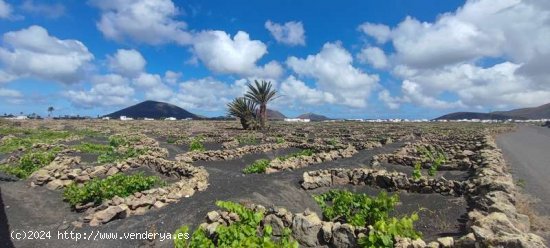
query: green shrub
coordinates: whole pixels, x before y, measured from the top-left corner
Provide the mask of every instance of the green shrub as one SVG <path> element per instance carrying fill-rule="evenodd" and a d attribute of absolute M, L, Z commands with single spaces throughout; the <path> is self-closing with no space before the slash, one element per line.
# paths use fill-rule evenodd
<path fill-rule="evenodd" d="M 438 148 L 434 148 L 433 146 L 421 146 L 416 149 L 420 152 L 420 153 L 423 159 L 428 160 L 431 164 L 430 169 L 429 167 L 428 174 L 431 176 L 435 176 L 436 173 L 440 166 L 444 164 L 447 160 L 447 157 L 444 151 Z"/>
<path fill-rule="evenodd" d="M 90 143 L 84 142 L 86 143 L 82 143 L 74 147 L 75 149 L 85 153 L 101 154 L 109 152 L 111 150 L 111 146 L 109 145 L 100 144 Z"/>
<path fill-rule="evenodd" d="M 129 145 L 130 143 L 130 142 L 127 138 L 122 136 L 123 135 L 113 135 L 109 137 L 109 145 L 113 147 L 117 147 Z"/>
<path fill-rule="evenodd" d="M 26 129 L 17 128 L 11 127 L 4 127 L 0 128 L 0 135 L 4 136 L 12 134 L 11 135 L 23 134 L 28 133 L 26 134 L 30 133 L 30 131 Z"/>
<path fill-rule="evenodd" d="M 414 169 L 412 173 L 412 177 L 414 180 L 418 180 L 422 177 L 421 170 L 422 170 L 421 163 L 420 161 L 417 161 L 414 166 Z"/>
<path fill-rule="evenodd" d="M 21 157 L 18 165 L 0 165 L 0 171 L 16 176 L 16 177 L 24 179 L 28 177 L 33 173 L 39 169 L 49 164 L 55 159 L 56 155 L 59 151 L 59 149 L 53 149 L 49 151 L 32 151 L 28 152 Z"/>
<path fill-rule="evenodd" d="M 416 231 L 414 228 L 414 222 L 418 220 L 418 215 L 415 213 L 409 217 L 405 216 L 400 219 L 394 217 L 392 218 L 378 221 L 373 225 L 373 229 L 369 230 L 368 236 L 359 239 L 358 243 L 360 247 L 371 248 L 378 248 L 382 247 L 389 248 L 394 248 L 394 241 L 396 237 L 409 238 L 413 240 L 421 238 L 421 233 Z"/>
<path fill-rule="evenodd" d="M 79 136 L 84 137 L 100 137 L 104 135 L 101 132 L 89 129 L 78 129 L 71 132 L 72 133 Z"/>
<path fill-rule="evenodd" d="M 388 196 L 385 192 L 381 192 L 377 197 L 371 197 L 366 194 L 360 194 L 347 191 L 332 190 L 330 191 L 313 197 L 323 211 L 323 216 L 327 219 L 332 221 L 336 220 L 358 226 L 365 226 L 387 218 L 390 212 L 392 211 L 399 200 L 397 195 Z"/>
<path fill-rule="evenodd" d="M 136 149 L 132 147 L 130 147 L 123 149 L 117 149 L 113 147 L 108 147 L 110 148 L 106 151 L 108 152 L 103 153 L 98 156 L 98 163 L 112 163 L 125 160 L 130 158 L 137 157 L 146 153 L 147 149 Z"/>
<path fill-rule="evenodd" d="M 363 227 L 372 226 L 373 228 L 369 230 L 368 236 L 361 238 L 357 243 L 362 247 L 374 248 L 381 247 L 394 247 L 394 242 L 396 237 L 404 237 L 416 239 L 421 237 L 421 233 L 414 230 L 414 222 L 418 220 L 418 215 L 415 213 L 408 217 L 404 217 L 400 219 L 393 217 L 389 218 L 389 213 L 393 211 L 399 200 L 397 195 L 388 196 L 385 192 L 381 192 L 377 197 L 371 197 L 365 194 L 354 193 L 347 191 L 338 191 L 332 190 L 326 193 L 314 196 L 315 201 L 317 202 L 323 211 L 323 218 L 333 221 L 336 220 L 342 222 Z"/>
<path fill-rule="evenodd" d="M 204 140 L 202 136 L 196 136 L 190 141 L 189 150 L 192 151 L 205 151 L 205 146 L 204 148 L 203 140 Z"/>
<path fill-rule="evenodd" d="M 243 173 L 247 174 L 256 173 L 264 173 L 266 170 L 270 165 L 270 161 L 266 159 L 258 159 L 260 160 L 256 160 L 252 165 L 250 165 L 243 169 Z"/>
<path fill-rule="evenodd" d="M 98 159 L 98 163 L 112 163 L 125 160 L 129 158 L 137 157 L 137 156 L 145 154 L 148 150 L 145 148 L 138 149 L 133 147 L 132 144 L 138 141 L 140 137 L 125 137 L 121 135 L 112 135 L 109 139 L 109 146 L 102 145 L 98 145 L 94 147 L 84 147 L 87 148 L 97 149 L 95 151 L 99 154 Z"/>
<path fill-rule="evenodd" d="M 55 131 L 39 129 L 35 129 L 31 130 L 20 131 L 24 134 L 22 137 L 14 137 L 3 141 L 0 145 L 0 153 L 7 153 L 15 151 L 21 148 L 30 148 L 33 144 L 42 143 L 49 144 L 53 143 L 58 140 L 67 138 L 71 135 L 69 132 L 63 131 Z"/>
<path fill-rule="evenodd" d="M 275 158 L 279 160 L 281 161 L 284 161 L 289 159 L 292 158 L 304 156 L 312 156 L 314 153 L 314 151 L 310 149 L 305 149 L 298 152 L 292 153 L 288 155 L 280 157 Z"/>
<path fill-rule="evenodd" d="M 279 144 L 281 144 L 285 142 L 285 139 L 282 137 L 277 137 L 276 139 L 276 143 Z"/>
<path fill-rule="evenodd" d="M 283 236 L 276 242 L 272 237 L 272 227 L 268 225 L 261 227 L 261 222 L 264 216 L 264 212 L 255 212 L 237 203 L 222 201 L 218 201 L 215 205 L 230 212 L 236 213 L 239 217 L 240 221 L 235 222 L 228 226 L 219 225 L 214 232 L 214 237 L 209 238 L 203 229 L 196 230 L 189 239 L 175 239 L 174 244 L 176 248 L 184 248 L 189 247 L 193 248 L 212 247 L 210 248 L 219 247 L 221 248 L 230 247 L 298 247 L 298 243 L 292 240 L 290 229 L 286 228 L 283 232 Z M 175 236 L 181 233 L 187 233 L 189 229 L 184 226 L 176 231 Z"/>
<path fill-rule="evenodd" d="M 329 139 L 331 140 L 326 141 L 327 144 L 332 146 L 336 146 L 338 143 L 338 141 L 334 138 Z"/>
<path fill-rule="evenodd" d="M 237 140 L 240 145 L 252 145 L 259 144 L 260 142 L 260 140 L 256 138 L 257 137 L 253 134 L 248 134 L 246 135 L 242 135 L 238 137 L 237 136 Z"/>
<path fill-rule="evenodd" d="M 165 184 L 159 177 L 153 176 L 144 176 L 143 173 L 139 173 L 132 175 L 126 175 L 119 173 L 103 179 L 93 179 L 80 186 L 73 184 L 68 186 L 64 191 L 63 198 L 73 206 L 80 204 L 85 204 L 93 201 L 95 204 L 99 204 L 104 200 L 113 198 L 114 196 L 125 197 L 137 192 L 143 191 L 151 188 L 157 185 L 161 186 Z"/>

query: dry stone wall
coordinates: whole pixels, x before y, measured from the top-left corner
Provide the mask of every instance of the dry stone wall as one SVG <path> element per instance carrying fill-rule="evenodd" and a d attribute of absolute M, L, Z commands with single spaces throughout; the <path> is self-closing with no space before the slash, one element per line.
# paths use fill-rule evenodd
<path fill-rule="evenodd" d="M 95 178 L 102 178 L 140 167 L 145 167 L 169 177 L 176 178 L 180 180 L 166 186 L 147 190 L 125 197 L 115 197 L 98 205 L 92 202 L 85 204 L 79 204 L 75 206 L 75 211 L 84 212 L 85 216 L 72 224 L 79 227 L 88 222 L 91 227 L 106 223 L 114 219 L 143 214 L 151 209 L 160 208 L 184 198 L 192 196 L 197 191 L 204 191 L 208 185 L 208 172 L 202 167 L 196 167 L 182 161 L 171 161 L 166 159 L 168 152 L 165 148 L 161 148 L 156 140 L 144 136 L 140 138 L 138 142 L 132 144 L 135 149 L 147 148 L 145 154 L 119 162 L 83 168 L 76 168 L 82 163 L 79 156 L 69 156 L 70 150 L 63 151 L 51 163 L 32 174 L 30 178 L 31 186 L 45 186 L 51 190 L 60 189 L 72 184 L 83 184 Z"/>
<path fill-rule="evenodd" d="M 467 216 L 469 220 L 467 226 L 469 233 L 459 238 L 443 237 L 429 243 L 422 240 L 398 239 L 395 247 L 463 247 L 467 248 L 482 247 L 513 247 L 524 248 L 547 247 L 542 238 L 530 232 L 530 221 L 528 217 L 518 212 L 515 205 L 517 190 L 504 160 L 501 151 L 497 148 L 492 136 L 486 135 L 475 144 L 476 163 L 471 166 L 475 173 L 468 181 L 462 182 L 441 179 L 413 180 L 402 173 L 362 168 L 354 169 L 336 169 L 305 172 L 302 187 L 306 189 L 312 189 L 320 187 L 327 187 L 337 184 L 373 185 L 391 190 L 404 190 L 421 193 L 431 193 L 435 192 L 454 195 L 464 195 L 471 206 Z M 353 244 L 360 234 L 356 232 L 349 234 L 343 243 Z M 300 243 L 307 246 L 314 243 Z"/>

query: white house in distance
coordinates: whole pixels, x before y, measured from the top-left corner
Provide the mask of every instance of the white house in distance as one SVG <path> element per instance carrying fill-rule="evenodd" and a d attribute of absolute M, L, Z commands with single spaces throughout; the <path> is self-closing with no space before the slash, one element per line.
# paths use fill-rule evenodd
<path fill-rule="evenodd" d="M 133 118 L 124 116 L 120 116 L 120 120 L 125 121 L 133 120 Z"/>
<path fill-rule="evenodd" d="M 172 121 L 178 120 L 174 117 L 167 117 L 169 118 L 165 118 L 165 120 Z"/>
<path fill-rule="evenodd" d="M 309 122 L 312 120 L 308 119 L 292 118 L 285 118 L 284 121 L 287 122 Z"/>

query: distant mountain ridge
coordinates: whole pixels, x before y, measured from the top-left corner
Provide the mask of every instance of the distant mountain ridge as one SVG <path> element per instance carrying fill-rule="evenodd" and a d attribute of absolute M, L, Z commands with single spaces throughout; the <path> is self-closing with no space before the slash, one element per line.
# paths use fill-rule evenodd
<path fill-rule="evenodd" d="M 518 117 L 528 119 L 545 119 L 550 118 L 550 103 L 549 103 L 537 107 L 516 109 L 508 111 L 501 111 L 491 112 L 494 114 L 499 114 L 514 117 Z"/>
<path fill-rule="evenodd" d="M 309 112 L 311 113 L 306 113 L 298 116 L 297 118 L 300 119 L 310 119 L 312 121 L 322 121 L 329 120 L 331 119 L 323 115 L 319 115 L 314 113 Z"/>
<path fill-rule="evenodd" d="M 105 115 L 105 117 L 116 118 L 120 118 L 120 116 L 124 116 L 134 118 L 147 118 L 160 119 L 164 118 L 173 117 L 179 119 L 191 118 L 194 119 L 202 119 L 198 116 L 184 109 L 172 104 L 167 103 L 148 100 L 128 107 L 112 113 Z"/>
<path fill-rule="evenodd" d="M 277 110 L 267 109 L 267 115 L 268 119 L 273 120 L 283 120 L 288 117 L 285 116 L 285 115 L 278 111 Z"/>
<path fill-rule="evenodd" d="M 456 112 L 444 115 L 437 118 L 434 120 L 451 120 L 472 119 L 476 119 L 487 120 L 491 119 L 495 120 L 518 119 L 516 120 L 535 119 L 550 119 L 550 103 L 536 107 L 515 109 L 508 111 L 496 111 L 488 113 L 470 112 Z"/>

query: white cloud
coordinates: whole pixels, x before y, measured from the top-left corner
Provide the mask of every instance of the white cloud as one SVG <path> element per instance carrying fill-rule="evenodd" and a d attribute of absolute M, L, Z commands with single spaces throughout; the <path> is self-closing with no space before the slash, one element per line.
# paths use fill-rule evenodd
<path fill-rule="evenodd" d="M 92 78 L 92 85 L 91 89 L 87 91 L 81 90 L 69 90 L 62 94 L 73 104 L 78 107 L 87 108 L 104 107 L 125 106 L 133 102 L 134 89 L 129 85 L 129 80 L 119 75 L 113 74 L 109 74 L 107 75 L 97 75 Z"/>
<path fill-rule="evenodd" d="M 194 37 L 192 50 L 196 57 L 208 68 L 214 72 L 234 74 L 247 77 L 258 77 L 277 78 L 283 73 L 283 69 L 277 62 L 272 61 L 263 66 L 256 65 L 256 62 L 267 53 L 267 48 L 265 44 L 258 40 L 251 40 L 249 36 L 246 32 L 240 31 L 232 38 L 228 34 L 223 31 L 204 31 L 199 33 Z"/>
<path fill-rule="evenodd" d="M 303 26 L 301 22 L 292 21 L 281 24 L 275 23 L 269 20 L 265 24 L 265 28 L 268 29 L 277 42 L 285 44 L 292 46 L 302 45 L 303 46 L 306 44 L 305 39 L 305 32 Z"/>
<path fill-rule="evenodd" d="M 50 18 L 57 18 L 65 14 L 65 7 L 64 5 L 60 3 L 50 4 L 41 3 L 37 3 L 31 0 L 26 0 L 21 6 L 22 9 L 27 12 L 32 13 Z"/>
<path fill-rule="evenodd" d="M 2 19 L 6 19 L 12 17 L 12 15 L 13 9 L 11 5 L 7 3 L 3 0 L 0 0 L 0 18 Z"/>
<path fill-rule="evenodd" d="M 55 37 L 49 35 L 47 30 L 39 26 L 32 26 L 28 28 L 3 34 L 4 45 L 0 49 L 0 61 L 4 66 L 4 71 L 14 77 L 34 77 L 47 80 L 52 80 L 65 83 L 74 83 L 80 80 L 83 74 L 85 68 L 94 57 L 88 50 L 86 46 L 77 40 L 61 40 Z"/>
<path fill-rule="evenodd" d="M 454 13 L 448 13 L 443 15 L 434 23 L 421 22 L 411 17 L 407 18 L 392 31 L 393 43 L 399 57 L 406 65 L 420 67 L 427 67 L 450 64 L 487 57 L 503 57 L 509 59 L 513 62 L 527 61 L 542 53 L 550 53 L 550 47 L 547 42 L 550 37 L 550 9 L 542 5 L 542 1 L 505 0 L 501 1 L 481 0 L 470 0 Z"/>
<path fill-rule="evenodd" d="M 287 100 L 295 103 L 297 102 L 309 105 L 318 105 L 327 103 L 332 104 L 336 102 L 336 97 L 331 93 L 308 87 L 304 82 L 297 79 L 293 76 L 289 76 L 288 78 L 281 83 L 280 92 L 281 99 L 286 102 Z"/>
<path fill-rule="evenodd" d="M 0 83 L 6 83 L 17 79 L 17 76 L 6 72 L 4 70 L 0 69 Z"/>
<path fill-rule="evenodd" d="M 483 68 L 468 64 L 464 64 L 428 70 L 424 69 L 412 69 L 402 66 L 397 68 L 395 73 L 401 77 L 406 78 L 402 85 L 402 92 L 401 103 L 408 102 L 427 107 L 436 108 L 452 108 L 467 107 L 482 108 L 488 106 L 499 108 L 509 108 L 517 106 L 535 106 L 545 104 L 550 98 L 550 85 L 541 85 L 534 83 L 527 78 L 516 73 L 521 65 L 506 62 L 487 68 Z M 451 102 L 435 98 L 446 92 L 451 92 L 457 96 L 458 100 Z"/>
<path fill-rule="evenodd" d="M 173 95 L 173 91 L 163 82 L 161 76 L 156 74 L 141 73 L 138 77 L 133 80 L 133 84 L 138 87 L 144 90 L 145 94 L 145 98 L 148 100 L 154 100 L 163 101 L 169 99 Z"/>
<path fill-rule="evenodd" d="M 166 70 L 164 77 L 164 81 L 168 83 L 169 84 L 176 84 L 178 80 L 182 77 L 182 73 L 180 72 L 176 72 L 168 70 L 167 72 Z"/>
<path fill-rule="evenodd" d="M 353 66 L 353 58 L 349 52 L 337 43 L 326 43 L 318 54 L 308 56 L 304 59 L 293 57 L 288 58 L 286 63 L 294 72 L 301 76 L 310 77 L 315 79 L 319 90 L 333 94 L 337 100 L 336 102 L 340 104 L 358 108 L 366 106 L 366 101 L 370 94 L 372 89 L 377 86 L 379 79 L 377 75 L 370 75 Z"/>
<path fill-rule="evenodd" d="M 401 99 L 394 97 L 393 98 L 388 90 L 383 90 L 379 92 L 378 97 L 388 108 L 393 109 L 397 109 L 399 108 L 402 101 Z"/>
<path fill-rule="evenodd" d="M 449 102 L 438 99 L 430 95 L 426 94 L 421 86 L 417 83 L 407 80 L 405 80 L 402 85 L 402 89 L 404 97 L 403 96 L 403 101 L 407 102 L 411 102 L 421 106 L 433 108 L 445 109 L 452 108 L 458 108 L 463 106 L 462 101 Z"/>
<path fill-rule="evenodd" d="M 366 22 L 362 24 L 357 28 L 361 31 L 367 35 L 368 35 L 374 38 L 378 43 L 382 44 L 388 42 L 391 37 L 391 31 L 389 27 L 385 25 L 381 24 L 375 24 Z"/>
<path fill-rule="evenodd" d="M 208 111 L 218 111 L 226 109 L 226 104 L 233 100 L 236 96 L 242 96 L 246 91 L 246 84 L 247 80 L 238 80 L 231 84 L 225 83 L 212 78 L 204 78 L 202 79 L 185 81 L 180 84 L 179 92 L 172 98 L 171 102 L 172 102 L 183 108 L 195 110 Z"/>
<path fill-rule="evenodd" d="M 435 22 L 421 22 L 412 17 L 408 17 L 391 30 L 389 34 L 395 53 L 391 55 L 393 66 L 392 73 L 402 81 L 401 96 L 394 97 L 382 92 L 379 98 L 384 102 L 403 103 L 407 102 L 433 108 L 509 108 L 534 106 L 547 103 L 550 98 L 550 81 L 547 66 L 550 60 L 550 6 L 547 1 L 535 0 L 505 0 L 501 1 L 481 0 L 470 0 L 454 12 L 442 14 Z"/>
<path fill-rule="evenodd" d="M 367 48 L 363 48 L 357 56 L 358 60 L 362 63 L 367 63 L 378 69 L 383 69 L 388 67 L 389 63 L 388 59 L 383 50 L 377 47 L 365 47 Z"/>
<path fill-rule="evenodd" d="M 0 97 L 1 101 L 5 101 L 12 104 L 18 104 L 23 102 L 23 95 L 20 91 L 4 88 L 0 88 Z"/>
<path fill-rule="evenodd" d="M 115 72 L 124 76 L 129 77 L 133 77 L 139 75 L 144 69 L 147 61 L 143 57 L 138 51 L 134 50 L 128 50 L 120 49 L 112 56 L 108 56 L 107 58 L 110 69 Z"/>
<path fill-rule="evenodd" d="M 179 13 L 178 9 L 171 0 L 91 0 L 92 5 L 96 6 L 102 11 L 100 20 L 97 24 L 98 29 L 103 33 L 105 37 L 120 42 L 127 40 L 153 45 L 159 45 L 174 42 L 180 44 L 188 44 L 191 39 L 191 35 L 185 30 L 187 26 L 185 22 L 174 19 Z"/>

